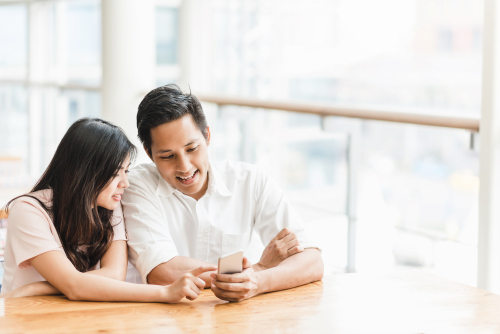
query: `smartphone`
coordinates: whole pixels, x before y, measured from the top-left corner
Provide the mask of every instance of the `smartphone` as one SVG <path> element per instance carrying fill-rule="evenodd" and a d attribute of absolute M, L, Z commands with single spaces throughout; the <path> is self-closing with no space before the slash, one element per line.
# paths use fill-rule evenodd
<path fill-rule="evenodd" d="M 228 274 L 241 273 L 242 271 L 243 251 L 239 251 L 232 254 L 222 257 L 219 258 L 218 265 L 218 274 Z"/>

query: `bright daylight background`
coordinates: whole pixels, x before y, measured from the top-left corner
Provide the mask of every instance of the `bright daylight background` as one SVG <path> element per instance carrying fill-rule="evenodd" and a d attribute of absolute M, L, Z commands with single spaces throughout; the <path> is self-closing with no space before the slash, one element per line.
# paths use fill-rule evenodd
<path fill-rule="evenodd" d="M 427 113 L 479 114 L 481 100 L 482 0 L 187 0 L 183 1 L 156 1 L 155 19 L 156 61 L 155 84 L 177 83 L 196 94 L 213 94 L 287 100 L 309 101 L 401 110 L 412 109 Z M 278 180 L 301 215 L 308 230 L 321 243 L 328 272 L 344 272 L 347 261 L 346 177 L 349 167 L 357 172 L 357 187 L 353 188 L 358 211 L 357 250 L 357 272 L 373 272 L 399 266 L 419 267 L 468 284 L 476 285 L 478 202 L 478 152 L 470 148 L 471 134 L 463 130 L 327 117 L 236 107 L 217 107 L 207 102 L 204 106 L 212 133 L 211 158 L 241 160 L 260 165 Z M 52 1 L 39 1 L 37 20 L 30 20 L 26 2 L 0 4 L 0 205 L 28 190 L 42 173 L 68 126 L 82 116 L 101 116 L 101 2 L 96 0 Z M 354 166 L 347 164 L 347 132 L 356 137 Z M 29 85 L 25 81 L 33 68 L 44 69 L 38 83 Z M 29 51 L 28 37 L 39 43 L 38 51 Z M 7 221 L 3 219 L 1 233 L 4 241 Z M 0 239 L 0 257 L 4 244 Z"/>

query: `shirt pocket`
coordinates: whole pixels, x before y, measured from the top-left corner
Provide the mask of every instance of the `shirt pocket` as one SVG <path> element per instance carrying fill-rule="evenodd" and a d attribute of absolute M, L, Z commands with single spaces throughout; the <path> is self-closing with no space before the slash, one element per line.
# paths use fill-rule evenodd
<path fill-rule="evenodd" d="M 228 234 L 226 233 L 222 234 L 222 243 L 221 256 L 223 257 L 234 253 L 242 250 L 246 256 L 248 245 L 249 247 L 251 234 L 251 229 L 248 229 L 246 232 L 238 234 Z"/>

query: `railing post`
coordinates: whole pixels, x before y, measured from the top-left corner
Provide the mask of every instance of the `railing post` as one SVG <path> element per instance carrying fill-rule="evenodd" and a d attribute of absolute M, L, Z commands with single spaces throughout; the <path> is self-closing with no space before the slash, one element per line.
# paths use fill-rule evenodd
<path fill-rule="evenodd" d="M 359 164 L 359 134 L 354 131 L 350 131 L 347 135 L 347 150 L 346 154 L 347 168 L 347 184 L 346 213 L 348 221 L 348 232 L 347 239 L 348 237 L 347 252 L 347 265 L 346 272 L 351 273 L 356 271 L 356 242 L 357 220 L 357 171 Z"/>
<path fill-rule="evenodd" d="M 500 4 L 495 0 L 485 0 L 484 5 L 483 83 L 482 88 L 482 105 L 480 129 L 481 148 L 480 157 L 479 221 L 478 228 L 478 287 L 497 293 L 500 293 L 500 263 L 498 259 L 500 252 L 500 212 L 498 204 L 500 200 L 500 145 L 498 138 L 500 134 L 500 66 L 498 58 L 500 54 Z"/>
<path fill-rule="evenodd" d="M 477 132 L 471 131 L 470 134 L 470 144 L 469 146 L 470 150 L 474 151 L 478 151 L 479 149 L 479 133 Z"/>
<path fill-rule="evenodd" d="M 347 166 L 346 185 L 346 202 L 345 213 L 347 217 L 348 228 L 347 231 L 347 259 L 346 272 L 352 273 L 356 271 L 357 212 L 358 169 L 360 163 L 361 149 L 361 120 L 338 117 L 332 118 L 321 117 L 321 127 L 323 131 L 346 133 L 346 162 Z"/>

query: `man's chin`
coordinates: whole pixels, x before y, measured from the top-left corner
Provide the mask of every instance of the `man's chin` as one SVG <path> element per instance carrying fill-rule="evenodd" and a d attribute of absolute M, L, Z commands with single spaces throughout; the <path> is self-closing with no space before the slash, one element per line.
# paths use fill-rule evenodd
<path fill-rule="evenodd" d="M 188 195 L 193 195 L 199 192 L 201 188 L 197 183 L 196 183 L 189 185 L 185 185 L 181 184 L 183 183 L 177 182 L 177 190 L 181 191 L 184 194 L 190 196 Z"/>
<path fill-rule="evenodd" d="M 201 191 L 203 186 L 198 184 L 195 184 L 197 185 L 178 187 L 177 189 L 185 195 L 196 199 L 200 198 L 205 194 L 200 194 Z"/>

